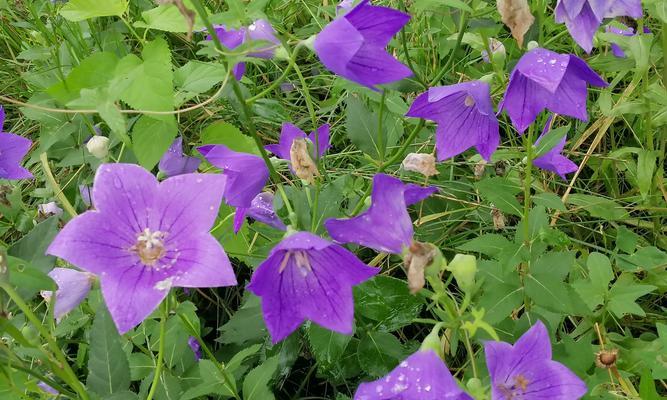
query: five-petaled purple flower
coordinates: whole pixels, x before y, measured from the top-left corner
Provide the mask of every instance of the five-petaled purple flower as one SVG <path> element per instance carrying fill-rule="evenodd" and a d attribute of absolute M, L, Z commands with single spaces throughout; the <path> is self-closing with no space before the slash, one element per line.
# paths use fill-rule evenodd
<path fill-rule="evenodd" d="M 161 183 L 149 172 L 139 166 L 130 164 L 102 164 L 96 173 L 93 189 L 93 203 L 95 210 L 87 211 L 70 221 L 56 237 L 46 252 L 62 258 L 84 270 L 99 276 L 104 300 L 121 335 L 143 321 L 167 295 L 171 287 L 214 287 L 235 285 L 236 281 L 231 265 L 221 245 L 209 232 L 216 218 L 225 188 L 226 178 L 219 174 L 186 174 L 166 179 Z"/>
<path fill-rule="evenodd" d="M 261 303 L 264 319 L 274 344 L 289 336 L 304 320 L 310 320 L 325 328 L 345 334 L 352 334 L 354 318 L 352 286 L 362 283 L 377 274 L 379 270 L 366 265 L 351 252 L 340 246 L 307 232 L 297 232 L 287 237 L 272 249 L 267 259 L 255 270 L 247 289 L 262 298 Z"/>
<path fill-rule="evenodd" d="M 223 145 L 207 145 L 196 148 L 210 163 L 222 170 L 223 174 L 227 177 L 227 181 L 224 192 L 224 197 L 228 205 L 236 207 L 251 207 L 252 201 L 263 189 L 269 177 L 269 171 L 263 159 L 258 156 L 246 153 L 232 151 L 227 147 Z"/>
<path fill-rule="evenodd" d="M 325 227 L 334 240 L 341 243 L 354 243 L 372 248 L 378 251 L 399 254 L 406 248 L 410 246 L 413 240 L 413 223 L 407 210 L 407 206 L 414 204 L 428 197 L 438 191 L 436 187 L 423 187 L 412 184 L 405 184 L 397 178 L 383 174 L 376 174 L 373 179 L 372 202 L 369 209 L 356 217 L 345 219 L 330 219 L 325 222 Z"/>
<path fill-rule="evenodd" d="M 375 381 L 360 384 L 354 396 L 354 400 L 440 400 L 444 399 L 451 400 L 472 400 L 471 396 L 462 391 L 441 358 L 432 350 L 419 350 L 401 362 L 397 367 L 384 377 Z"/>
<path fill-rule="evenodd" d="M 629 16 L 635 18 L 640 18 L 642 14 L 641 0 L 559 0 L 555 10 L 555 20 L 559 23 L 565 23 L 568 30 L 573 38 L 587 53 L 591 52 L 593 45 L 593 36 L 605 18 L 613 18 L 619 16 Z"/>
<path fill-rule="evenodd" d="M 533 164 L 539 168 L 551 171 L 559 175 L 563 180 L 567 180 L 566 175 L 568 173 L 575 172 L 579 166 L 561 154 L 566 143 L 566 135 L 551 150 L 539 157 L 533 160 Z M 551 115 L 548 120 L 540 136 L 534 144 L 538 145 L 544 136 L 549 132 L 553 115 Z"/>
<path fill-rule="evenodd" d="M 522 134 L 542 110 L 547 109 L 551 112 L 568 116 L 587 121 L 588 117 L 586 104 L 587 96 L 587 83 L 594 86 L 602 87 L 607 86 L 606 82 L 581 59 L 571 54 L 560 54 L 541 48 L 536 48 L 523 55 L 511 74 L 509 83 L 500 110 L 506 110 L 515 128 Z"/>
<path fill-rule="evenodd" d="M 634 28 L 626 26 L 621 24 L 622 27 L 619 27 L 611 25 L 607 25 L 606 31 L 620 36 L 633 36 L 636 34 Z M 616 57 L 621 58 L 627 57 L 625 53 L 618 44 L 611 42 L 611 48 L 612 52 Z M 650 29 L 644 25 L 643 30 L 644 33 L 651 33 Z"/>
<path fill-rule="evenodd" d="M 274 195 L 269 192 L 262 192 L 256 196 L 252 201 L 250 207 L 237 207 L 234 219 L 234 232 L 238 233 L 244 222 L 246 217 L 248 217 L 280 230 L 287 230 L 285 225 L 275 212 L 273 205 Z"/>
<path fill-rule="evenodd" d="M 33 176 L 29 171 L 21 166 L 20 163 L 31 147 L 32 143 L 29 139 L 10 133 L 3 131 L 5 116 L 4 108 L 0 105 L 0 179 L 16 180 L 21 179 L 32 178 Z"/>
<path fill-rule="evenodd" d="M 188 156 L 183 153 L 182 146 L 182 137 L 177 137 L 167 151 L 164 154 L 160 160 L 158 167 L 160 171 L 168 177 L 184 174 L 196 172 L 201 162 L 201 160 L 195 157 Z"/>
<path fill-rule="evenodd" d="M 276 32 L 269 22 L 263 19 L 255 20 L 249 27 L 241 27 L 238 29 L 232 29 L 222 25 L 218 25 L 214 27 L 215 32 L 222 45 L 231 50 L 237 48 L 248 40 L 257 41 L 269 42 L 269 44 L 253 51 L 247 56 L 267 59 L 272 58 L 275 52 L 275 48 L 281 45 L 280 41 L 275 35 Z M 241 62 L 233 66 L 233 72 L 235 79 L 240 80 L 245 72 L 245 63 Z M 207 40 L 213 39 L 209 34 Z"/>
<path fill-rule="evenodd" d="M 413 117 L 419 117 L 437 122 L 436 139 L 437 160 L 442 161 L 455 156 L 474 146 L 481 155 L 488 161 L 500 142 L 499 126 L 492 105 L 489 85 L 482 81 L 472 81 L 452 85 L 432 88 L 417 97 L 406 115 Z"/>
<path fill-rule="evenodd" d="M 573 400 L 581 398 L 587 391 L 586 384 L 564 365 L 552 360 L 551 344 L 547 330 L 543 323 L 539 321 L 528 330 L 513 346 L 508 343 L 488 341 L 484 345 L 486 360 L 492 383 L 492 399 L 497 400 L 526 399 Z"/>
<path fill-rule="evenodd" d="M 314 48 L 322 63 L 330 70 L 336 74 L 362 85 L 375 89 L 375 85 L 390 83 L 404 79 L 412 75 L 412 71 L 389 54 L 385 48 L 394 36 L 409 20 L 410 16 L 402 12 L 390 8 L 370 5 L 370 0 L 363 0 L 350 11 L 338 17 L 324 28 L 317 36 L 314 43 Z"/>
<path fill-rule="evenodd" d="M 274 144 L 265 146 L 266 150 L 271 152 L 280 158 L 288 161 L 291 159 L 290 150 L 295 139 L 308 139 L 312 144 L 318 148 L 316 154 L 311 155 L 314 160 L 324 155 L 331 146 L 330 141 L 330 128 L 329 124 L 322 125 L 308 135 L 293 124 L 285 122 L 282 126 L 281 133 L 278 144 Z"/>
<path fill-rule="evenodd" d="M 58 286 L 55 292 L 55 300 L 54 317 L 58 322 L 69 312 L 78 306 L 85 298 L 88 294 L 91 288 L 92 280 L 95 278 L 89 273 L 67 268 L 55 268 L 47 274 L 51 277 Z M 49 291 L 42 291 L 41 295 L 46 301 L 53 302 L 53 292 Z"/>

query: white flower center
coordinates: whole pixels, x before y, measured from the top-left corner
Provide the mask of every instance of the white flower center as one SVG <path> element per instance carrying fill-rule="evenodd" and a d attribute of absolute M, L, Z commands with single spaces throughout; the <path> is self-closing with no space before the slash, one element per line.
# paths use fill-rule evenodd
<path fill-rule="evenodd" d="M 508 384 L 500 384 L 499 387 L 500 390 L 507 399 L 514 399 L 516 394 L 522 393 L 526 393 L 528 385 L 531 382 L 522 375 L 520 374 L 514 377 L 514 383 L 510 385 Z"/>
<path fill-rule="evenodd" d="M 464 101 L 465 106 L 470 107 L 474 105 L 475 105 L 475 101 L 473 97 L 469 95 L 467 95 Z"/>
<path fill-rule="evenodd" d="M 134 246 L 132 246 L 130 250 L 137 254 L 143 264 L 151 267 L 155 265 L 159 259 L 163 257 L 166 253 L 166 250 L 164 244 L 164 239 L 166 236 L 166 232 L 152 231 L 147 227 L 142 233 L 137 234 L 137 240 Z"/>
<path fill-rule="evenodd" d="M 286 268 L 289 261 L 290 257 L 294 256 L 295 262 L 296 260 L 296 265 L 301 275 L 305 277 L 309 272 L 312 272 L 312 268 L 307 253 L 304 251 L 288 251 L 285 255 L 283 259 L 279 268 L 279 273 L 282 273 Z"/>

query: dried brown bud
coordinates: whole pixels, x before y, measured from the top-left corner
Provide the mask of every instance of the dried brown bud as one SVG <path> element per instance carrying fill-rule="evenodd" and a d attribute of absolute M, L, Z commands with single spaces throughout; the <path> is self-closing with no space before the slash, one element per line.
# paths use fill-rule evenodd
<path fill-rule="evenodd" d="M 596 353 L 595 363 L 597 367 L 607 369 L 611 368 L 616 366 L 616 364 L 618 357 L 618 349 L 611 349 L 609 350 L 601 350 Z"/>
<path fill-rule="evenodd" d="M 305 139 L 295 139 L 292 143 L 290 150 L 290 156 L 292 167 L 299 178 L 311 183 L 313 183 L 315 176 L 319 176 L 319 172 L 315 163 L 312 159 L 309 153 L 307 143 Z"/>
<path fill-rule="evenodd" d="M 402 163 L 402 167 L 407 171 L 417 172 L 427 177 L 439 174 L 436 168 L 436 160 L 434 156 L 430 154 L 422 153 L 409 153 L 405 158 Z"/>
<path fill-rule="evenodd" d="M 500 230 L 504 229 L 506 225 L 505 224 L 506 220 L 504 215 L 498 208 L 494 207 L 493 208 L 491 212 L 495 230 Z"/>
<path fill-rule="evenodd" d="M 535 19 L 530 10 L 527 0 L 497 0 L 497 8 L 501 16 L 502 22 L 511 30 L 512 36 L 517 40 L 518 46 L 522 48 L 524 36 L 533 23 Z"/>
<path fill-rule="evenodd" d="M 484 159 L 482 159 L 474 165 L 473 169 L 474 175 L 475 180 L 479 180 L 483 177 L 487 163 Z"/>
<path fill-rule="evenodd" d="M 412 294 L 416 293 L 424 287 L 425 284 L 424 269 L 432 263 L 436 253 L 436 248 L 430 244 L 413 241 L 408 250 L 409 250 L 404 259 L 404 265 L 407 270 L 408 286 Z"/>

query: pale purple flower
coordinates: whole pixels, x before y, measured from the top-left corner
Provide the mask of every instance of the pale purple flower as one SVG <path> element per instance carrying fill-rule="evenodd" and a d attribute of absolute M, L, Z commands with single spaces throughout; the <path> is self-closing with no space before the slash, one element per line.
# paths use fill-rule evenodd
<path fill-rule="evenodd" d="M 192 351 L 195 359 L 195 361 L 199 361 L 202 357 L 202 355 L 199 342 L 198 341 L 195 337 L 191 336 L 188 339 L 188 345 Z"/>
<path fill-rule="evenodd" d="M 246 33 L 246 28 L 242 27 L 238 29 L 231 29 L 223 25 L 214 26 L 215 33 L 222 45 L 228 49 L 232 50 L 241 45 L 245 41 Z M 243 61 L 232 66 L 232 71 L 236 80 L 240 80 L 243 76 L 245 72 L 246 66 Z M 212 40 L 212 36 L 209 34 L 206 40 Z"/>
<path fill-rule="evenodd" d="M 274 344 L 289 336 L 304 320 L 310 320 L 325 328 L 345 334 L 352 334 L 354 317 L 352 286 L 362 283 L 378 273 L 378 269 L 370 267 L 359 260 L 354 254 L 340 246 L 307 232 L 297 232 L 287 237 L 272 249 L 267 259 L 255 270 L 247 289 L 261 298 L 261 303 L 264 319 Z"/>
<path fill-rule="evenodd" d="M 619 27 L 611 25 L 607 25 L 606 31 L 617 35 L 624 36 L 633 36 L 636 34 L 634 28 L 623 25 Z M 612 52 L 616 57 L 621 58 L 625 58 L 626 56 L 625 52 L 621 49 L 619 45 L 615 43 L 611 43 L 611 48 Z M 643 30 L 644 33 L 651 33 L 650 29 L 645 26 L 644 25 Z"/>
<path fill-rule="evenodd" d="M 184 174 L 196 172 L 201 162 L 201 160 L 195 157 L 188 156 L 183 153 L 182 146 L 182 137 L 177 137 L 159 161 L 158 169 L 168 177 Z"/>
<path fill-rule="evenodd" d="M 321 126 L 314 131 L 307 135 L 301 129 L 290 123 L 283 123 L 280 136 L 279 143 L 265 146 L 266 150 L 271 152 L 281 159 L 290 161 L 290 150 L 295 139 L 308 139 L 314 146 L 317 145 L 318 149 L 317 154 L 311 154 L 312 158 L 316 159 L 324 155 L 330 147 L 330 127 L 328 123 Z"/>
<path fill-rule="evenodd" d="M 295 90 L 296 88 L 296 87 L 293 83 L 289 82 L 283 82 L 285 83 L 281 83 L 280 88 L 281 92 L 285 93 L 289 93 Z"/>
<path fill-rule="evenodd" d="M 412 184 L 405 184 L 397 178 L 383 174 L 376 174 L 373 179 L 372 202 L 368 210 L 355 217 L 347 219 L 328 219 L 325 223 L 326 229 L 335 241 L 341 243 L 354 243 L 372 248 L 378 251 L 399 254 L 412 243 L 414 231 L 412 221 L 406 207 L 414 204 L 428 197 L 438 191 L 436 187 L 423 187 Z"/>
<path fill-rule="evenodd" d="M 42 215 L 47 217 L 53 215 L 62 215 L 63 211 L 55 202 L 48 202 L 50 203 L 46 203 L 38 205 L 38 213 Z"/>
<path fill-rule="evenodd" d="M 455 156 L 474 146 L 484 159 L 489 161 L 493 152 L 497 149 L 500 140 L 499 127 L 492 103 L 489 85 L 482 81 L 472 81 L 452 85 L 431 88 L 417 97 L 406 115 L 413 117 L 419 117 L 437 122 L 436 139 L 436 149 L 438 161 L 442 161 Z"/>
<path fill-rule="evenodd" d="M 641 0 L 559 0 L 555 10 L 555 20 L 559 23 L 565 23 L 568 30 L 573 38 L 587 53 L 591 52 L 593 45 L 593 36 L 605 18 L 612 18 L 620 16 L 629 16 L 635 18 L 640 18 L 642 14 Z"/>
<path fill-rule="evenodd" d="M 79 305 L 86 297 L 91 289 L 92 281 L 95 278 L 89 273 L 67 268 L 55 268 L 48 274 L 58 286 L 55 292 L 55 300 L 54 317 L 58 322 L 68 313 Z M 53 292 L 49 291 L 41 291 L 41 295 L 46 301 L 53 302 Z"/>
<path fill-rule="evenodd" d="M 92 191 L 91 187 L 89 185 L 81 184 L 80 186 L 79 184 L 79 189 L 82 201 L 88 207 L 90 207 L 92 203 L 91 195 Z"/>
<path fill-rule="evenodd" d="M 258 19 L 247 27 L 247 39 L 254 41 L 260 41 L 267 42 L 266 45 L 250 53 L 249 56 L 254 57 L 269 59 L 273 57 L 275 53 L 275 48 L 281 46 L 281 42 L 276 36 L 276 32 L 270 23 L 264 19 Z"/>
<path fill-rule="evenodd" d="M 314 43 L 314 48 L 322 63 L 330 70 L 336 74 L 374 90 L 376 85 L 389 83 L 401 80 L 412 75 L 412 71 L 389 54 L 385 48 L 394 36 L 409 20 L 410 16 L 400 11 L 390 8 L 371 5 L 369 0 L 363 0 L 349 12 L 339 16 L 326 26 L 317 36 Z"/>
<path fill-rule="evenodd" d="M 546 108 L 551 112 L 576 118 L 584 121 L 588 120 L 586 103 L 587 99 L 587 84 L 599 87 L 604 87 L 608 84 L 581 59 L 571 54 L 560 54 L 541 48 L 536 48 L 524 54 L 512 71 L 502 104 L 499 109 L 507 112 L 515 128 L 522 134 L 529 125 L 533 123 L 538 114 Z"/>
<path fill-rule="evenodd" d="M 261 157 L 246 153 L 236 152 L 223 145 L 205 145 L 196 149 L 212 164 L 221 169 L 223 173 L 227 178 L 227 182 L 224 191 L 224 197 L 228 205 L 236 207 L 250 207 L 255 196 L 261 192 L 268 180 L 269 176 L 269 171 L 264 161 Z"/>
<path fill-rule="evenodd" d="M 552 360 L 551 344 L 547 330 L 542 321 L 537 321 L 514 345 L 504 342 L 497 342 L 489 341 L 484 344 L 487 366 L 492 382 L 492 399 L 497 400 L 528 399 L 573 400 L 581 398 L 587 391 L 585 383 L 563 364 Z"/>
<path fill-rule="evenodd" d="M 32 141 L 19 135 L 3 131 L 5 116 L 4 108 L 0 105 L 0 179 L 15 180 L 31 178 L 34 177 L 29 171 L 21 166 L 20 163 L 27 153 L 32 145 Z"/>
<path fill-rule="evenodd" d="M 274 197 L 272 193 L 268 192 L 262 192 L 256 196 L 252 201 L 250 207 L 237 207 L 234 220 L 234 232 L 238 233 L 244 222 L 246 217 L 248 217 L 280 230 L 286 230 L 286 226 L 274 211 L 273 204 Z"/>
<path fill-rule="evenodd" d="M 350 11 L 354 6 L 355 0 L 341 0 L 336 6 L 336 11 L 337 15 Z"/>
<path fill-rule="evenodd" d="M 48 394 L 53 395 L 59 395 L 60 393 L 55 389 L 49 385 L 42 381 L 40 381 L 37 385 L 41 390 Z"/>
<path fill-rule="evenodd" d="M 103 164 L 97 169 L 93 189 L 94 210 L 87 211 L 70 221 L 56 237 L 46 251 L 100 277 L 102 293 L 111 315 L 120 333 L 125 333 L 143 321 L 167 295 L 171 287 L 214 287 L 235 285 L 236 281 L 231 265 L 221 245 L 209 232 L 215 221 L 225 188 L 226 178 L 218 174 L 186 174 L 166 179 L 161 183 L 149 172 L 139 166 L 131 164 Z"/>
<path fill-rule="evenodd" d="M 551 171 L 559 175 L 563 180 L 567 180 L 566 175 L 568 173 L 575 172 L 579 166 L 561 154 L 566 143 L 566 135 L 559 141 L 559 143 L 546 153 L 539 157 L 533 160 L 533 164 L 539 168 Z M 540 136 L 535 143 L 536 147 L 542 139 L 549 131 L 553 115 L 551 115 L 548 120 Z"/>
<path fill-rule="evenodd" d="M 354 400 L 473 400 L 473 398 L 461 390 L 442 359 L 432 350 L 419 350 L 400 363 L 397 367 L 384 377 L 372 382 L 361 383 L 354 396 Z"/>
<path fill-rule="evenodd" d="M 494 38 L 489 38 L 489 45 L 493 58 L 500 57 L 505 58 L 506 54 L 506 50 L 504 44 L 500 41 Z M 484 62 L 489 63 L 491 62 L 491 57 L 490 59 L 487 49 L 481 51 L 481 55 Z"/>

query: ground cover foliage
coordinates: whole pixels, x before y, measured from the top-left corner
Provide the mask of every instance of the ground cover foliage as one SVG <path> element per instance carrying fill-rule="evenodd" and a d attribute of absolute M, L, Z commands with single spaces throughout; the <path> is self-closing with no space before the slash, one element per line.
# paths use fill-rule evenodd
<path fill-rule="evenodd" d="M 667 8 L 661 0 L 642 0 L 642 10 L 581 16 L 598 3 L 588 0 L 574 19 L 571 1 L 534 1 L 429 0 L 354 2 L 263 0 L 124 0 L 0 1 L 0 103 L 4 110 L 0 132 L 21 136 L 0 136 L 0 398 L 167 399 L 361 399 L 514 398 L 657 399 L 667 396 L 667 192 L 665 158 L 667 143 L 667 30 Z M 128 244 L 118 244 L 126 222 L 143 213 L 147 222 L 131 232 Z M 152 209 L 173 223 L 170 232 L 156 227 Z M 372 8 L 366 16 L 360 9 L 376 5 L 400 11 L 390 15 Z M 407 372 L 409 362 L 430 372 Z"/>

